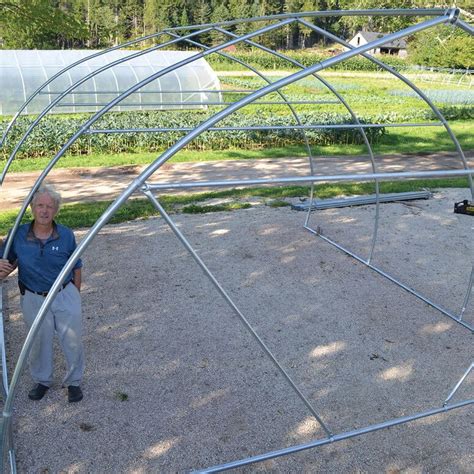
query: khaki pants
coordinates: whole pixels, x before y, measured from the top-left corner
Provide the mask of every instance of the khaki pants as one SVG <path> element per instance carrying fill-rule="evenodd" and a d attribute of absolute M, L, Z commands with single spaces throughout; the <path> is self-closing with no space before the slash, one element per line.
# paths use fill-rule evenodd
<path fill-rule="evenodd" d="M 82 325 L 81 298 L 78 290 L 71 282 L 56 295 L 43 321 L 33 344 L 29 357 L 29 365 L 31 376 L 36 383 L 40 383 L 49 387 L 53 382 L 53 340 L 56 332 L 67 363 L 67 372 L 63 380 L 63 386 L 80 385 L 84 370 L 84 356 L 82 340 Z M 26 325 L 30 328 L 46 297 L 27 291 L 21 298 L 21 307 Z"/>

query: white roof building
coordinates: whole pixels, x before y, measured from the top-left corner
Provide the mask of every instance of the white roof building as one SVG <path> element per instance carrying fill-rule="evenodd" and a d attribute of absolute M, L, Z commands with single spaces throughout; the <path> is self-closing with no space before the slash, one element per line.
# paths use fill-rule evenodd
<path fill-rule="evenodd" d="M 368 53 L 373 54 L 386 54 L 397 55 L 403 57 L 407 56 L 407 52 L 406 48 L 407 44 L 403 38 L 398 40 L 392 41 L 372 50 L 368 51 Z M 352 45 L 356 47 L 364 45 L 379 39 L 385 35 L 381 33 L 366 31 L 360 31 L 348 42 Z"/>

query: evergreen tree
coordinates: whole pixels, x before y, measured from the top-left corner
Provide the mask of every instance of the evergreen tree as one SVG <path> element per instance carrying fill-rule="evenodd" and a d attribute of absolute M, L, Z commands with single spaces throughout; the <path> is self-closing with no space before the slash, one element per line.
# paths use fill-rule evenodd
<path fill-rule="evenodd" d="M 143 15 L 144 34 L 149 35 L 155 33 L 161 29 L 158 26 L 159 6 L 157 0 L 144 0 Z"/>
<path fill-rule="evenodd" d="M 71 46 L 87 36 L 87 31 L 81 23 L 69 13 L 60 9 L 56 3 L 46 0 L 12 0 L 5 2 L 0 2 L 0 43 L 3 49 L 48 49 L 60 47 Z"/>
<path fill-rule="evenodd" d="M 188 12 L 187 6 L 184 4 L 180 15 L 179 22 L 179 26 L 190 26 L 190 22 Z M 189 34 L 190 30 L 181 30 L 180 32 L 182 36 Z"/>
<path fill-rule="evenodd" d="M 214 2 L 214 7 L 212 8 L 211 21 L 213 23 L 217 23 L 229 20 L 231 19 L 231 15 L 226 2 L 222 1 L 223 2 L 217 1 L 219 2 Z M 230 39 L 229 37 L 218 32 L 212 32 L 211 35 L 213 45 L 221 43 Z"/>
<path fill-rule="evenodd" d="M 229 7 L 230 19 L 235 20 L 250 18 L 256 15 L 252 5 L 249 0 L 229 0 Z M 256 27 L 250 23 L 240 23 L 229 29 L 240 35 L 247 33 Z"/>
<path fill-rule="evenodd" d="M 474 14 L 473 0 L 438 1 L 415 0 L 0 0 L 0 48 L 64 48 L 77 47 L 104 48 L 135 38 L 161 31 L 169 27 L 220 22 L 225 20 L 240 19 L 284 13 L 341 9 L 383 9 L 400 8 L 451 7 L 452 4 Z M 319 17 L 309 18 L 310 22 L 342 37 L 349 38 L 360 29 L 373 30 L 379 32 L 392 32 L 420 21 L 421 17 L 397 16 L 375 16 Z M 295 24 L 267 34 L 263 38 L 254 38 L 269 47 L 284 48 L 295 48 L 312 46 L 316 42 L 325 42 L 325 37 L 315 33 L 310 29 Z M 240 35 L 262 27 L 270 22 L 243 22 L 226 28 Z M 209 44 L 223 41 L 218 33 L 202 34 L 200 40 Z M 453 44 L 464 41 L 464 37 L 453 39 Z M 459 57 L 459 48 L 449 53 Z M 160 41 L 169 40 L 169 36 L 164 35 Z"/>
<path fill-rule="evenodd" d="M 119 27 L 118 29 L 121 41 L 125 41 L 134 38 L 140 37 L 144 35 L 143 18 L 143 2 L 135 0 L 123 0 L 123 2 L 119 12 Z"/>
<path fill-rule="evenodd" d="M 286 40 L 285 49 L 293 49 L 297 47 L 299 43 L 300 28 L 298 24 L 292 24 L 285 27 L 286 36 Z M 303 11 L 304 0 L 287 0 L 284 5 L 285 13 L 297 13 Z"/>
<path fill-rule="evenodd" d="M 211 6 L 209 0 L 199 0 L 194 4 L 193 13 L 194 13 L 193 22 L 194 24 L 201 25 L 211 23 Z M 204 34 L 201 34 L 197 40 L 201 43 L 207 45 L 211 44 L 211 36 L 208 32 Z"/>

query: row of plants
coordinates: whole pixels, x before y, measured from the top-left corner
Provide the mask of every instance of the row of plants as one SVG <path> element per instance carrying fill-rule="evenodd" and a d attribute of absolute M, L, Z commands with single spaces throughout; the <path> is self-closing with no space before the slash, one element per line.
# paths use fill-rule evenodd
<path fill-rule="evenodd" d="M 474 91 L 468 90 L 439 89 L 441 90 L 428 90 L 424 93 L 433 101 L 440 103 L 451 104 L 470 105 L 474 105 Z M 409 97 L 416 97 L 416 92 L 412 90 L 408 91 L 406 90 L 394 90 L 389 93 L 396 96 Z"/>
<path fill-rule="evenodd" d="M 69 152 L 75 154 L 98 153 L 106 151 L 113 153 L 141 151 L 158 151 L 168 148 L 187 132 L 177 130 L 166 132 L 101 134 L 83 135 L 71 147 Z M 266 147 L 285 146 L 301 143 L 303 133 L 290 129 L 272 129 L 268 130 L 233 130 L 205 132 L 190 143 L 186 149 L 199 150 L 216 150 L 237 147 L 251 149 Z M 148 111 L 144 112 L 121 112 L 107 115 L 94 125 L 98 129 L 170 128 L 194 127 L 209 117 L 208 113 L 201 111 L 181 111 L 179 112 Z M 18 157 L 36 157 L 48 155 L 58 150 L 84 123 L 86 116 L 62 117 L 52 115 L 44 118 L 39 126 L 35 128 L 20 150 Z M 353 129 L 316 128 L 305 131 L 310 143 L 315 145 L 352 144 L 364 143 L 361 134 Z M 296 124 L 294 117 L 265 114 L 255 115 L 242 114 L 229 117 L 216 125 L 220 127 L 243 127 L 256 126 L 275 127 Z M 335 125 L 352 123 L 350 116 L 338 113 L 299 113 L 301 124 Z M 32 118 L 22 117 L 17 123 L 10 136 L 7 144 L 2 150 L 3 158 L 6 158 L 32 121 Z M 366 129 L 369 140 L 375 144 L 385 133 L 385 129 L 381 127 Z M 3 121 L 0 126 L 2 130 L 6 127 L 7 122 Z"/>
<path fill-rule="evenodd" d="M 383 75 L 378 79 L 355 77 L 350 81 L 339 76 L 326 78 L 327 82 L 339 92 L 343 92 L 345 96 L 360 96 L 362 91 L 369 99 L 379 101 L 382 95 L 393 102 L 393 95 L 405 97 L 419 97 L 415 91 L 407 87 L 403 88 L 403 84 L 388 75 Z M 423 83 L 422 88 L 431 99 L 439 103 L 474 105 L 474 91 L 462 85 L 452 84 L 447 88 L 448 84 L 441 82 L 453 76 L 440 74 L 440 82 L 431 84 Z M 326 85 L 320 80 L 310 75 L 282 89 L 291 98 L 295 98 L 299 95 L 310 95 L 314 98 L 315 94 L 322 97 L 335 97 Z M 225 87 L 246 90 L 253 90 L 265 86 L 269 83 L 259 77 L 231 77 L 222 76 L 220 81 Z M 272 76 L 268 78 L 268 82 L 276 82 L 286 76 Z M 383 78 L 386 82 L 379 80 Z M 416 80 L 411 82 L 417 84 Z"/>
<path fill-rule="evenodd" d="M 293 67 L 299 67 L 293 65 L 291 60 L 295 61 L 304 66 L 308 67 L 328 59 L 334 56 L 308 50 L 300 50 L 280 51 L 279 53 L 290 58 L 290 60 L 257 50 L 250 50 L 248 51 L 236 51 L 231 53 L 233 57 L 255 68 L 269 70 L 286 70 Z M 357 56 L 331 66 L 328 70 L 370 71 L 379 71 L 382 69 L 370 60 Z M 217 55 L 212 55 L 206 58 L 206 59 L 215 70 L 234 70 L 245 69 L 245 67 L 240 65 L 227 56 Z M 386 55 L 382 59 L 385 64 L 398 70 L 402 70 L 412 67 L 411 63 L 404 59 L 399 57 Z"/>
<path fill-rule="evenodd" d="M 230 86 L 250 90 L 267 85 L 267 82 L 262 78 L 253 76 L 247 77 L 228 77 L 224 76 L 219 78 L 221 83 Z M 329 91 L 324 84 L 313 76 L 308 76 L 302 79 L 301 79 L 289 86 L 293 90 L 300 90 L 312 91 L 316 90 L 320 93 L 323 91 L 329 93 Z M 330 84 L 340 90 L 360 90 L 360 85 L 355 82 L 351 82 L 331 79 Z M 281 76 L 272 76 L 268 78 L 268 82 L 274 82 L 286 76 Z"/>
<path fill-rule="evenodd" d="M 159 151 L 170 147 L 187 132 L 174 130 L 169 132 L 101 134 L 84 135 L 72 145 L 68 152 L 75 155 L 106 152 L 113 153 L 148 151 Z M 186 147 L 190 150 L 220 150 L 232 148 L 253 149 L 294 145 L 302 143 L 302 134 L 292 129 L 284 130 L 234 130 L 207 132 L 199 136 Z M 18 153 L 18 158 L 31 158 L 52 155 L 82 126 L 88 115 L 62 116 L 52 115 L 45 117 L 33 131 Z M 179 112 L 147 111 L 145 112 L 124 112 L 108 114 L 95 124 L 96 129 L 168 128 L 194 127 L 206 119 L 210 115 L 202 111 Z M 361 133 L 354 129 L 319 128 L 305 131 L 311 145 L 356 145 L 362 143 Z M 294 117 L 286 115 L 261 114 L 259 115 L 235 115 L 219 122 L 218 127 L 282 126 L 296 123 Z M 404 122 L 438 120 L 431 110 L 410 110 L 403 114 L 394 112 L 364 117 L 360 122 L 385 124 Z M 299 114 L 302 124 L 336 125 L 353 123 L 349 114 L 333 113 L 304 112 Z M 21 117 L 9 136 L 7 145 L 2 148 L 1 159 L 6 159 L 33 119 L 28 117 Z M 440 109 L 447 120 L 474 120 L 474 107 L 449 106 Z M 379 142 L 388 131 L 383 127 L 365 129 L 371 143 Z M 4 130 L 8 122 L 4 120 L 0 124 L 0 134 Z"/>

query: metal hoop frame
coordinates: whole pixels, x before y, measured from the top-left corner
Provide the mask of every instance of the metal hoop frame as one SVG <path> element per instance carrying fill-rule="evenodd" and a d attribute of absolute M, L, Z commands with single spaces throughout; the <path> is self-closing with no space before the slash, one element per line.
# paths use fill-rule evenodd
<path fill-rule="evenodd" d="M 111 63 L 85 76 L 56 97 L 39 115 L 16 145 L 0 177 L 0 185 L 4 180 L 10 165 L 22 145 L 44 116 L 56 106 L 60 106 L 65 96 L 82 84 L 108 68 L 137 56 L 183 41 L 201 48 L 201 52 L 162 70 L 137 83 L 106 104 L 85 123 L 64 145 L 45 168 L 26 198 L 7 241 L 4 256 L 8 255 L 14 235 L 34 193 L 57 162 L 80 136 L 94 133 L 165 132 L 172 129 L 105 130 L 91 129 L 93 124 L 126 98 L 154 80 L 196 60 L 214 53 L 222 55 L 248 68 L 268 84 L 231 104 L 222 109 L 193 129 L 185 128 L 173 129 L 188 133 L 158 157 L 124 190 L 101 216 L 79 244 L 54 283 L 39 312 L 25 340 L 10 383 L 8 379 L 3 331 L 3 317 L 0 293 L 0 336 L 2 367 L 2 391 L 5 400 L 1 428 L 3 469 L 8 456 L 8 464 L 11 472 L 16 472 L 15 454 L 12 433 L 12 421 L 13 405 L 20 375 L 25 367 L 27 357 L 40 326 L 54 298 L 69 272 L 100 230 L 133 193 L 142 192 L 151 202 L 242 322 L 321 426 L 326 435 L 323 439 L 208 468 L 202 472 L 216 472 L 279 457 L 334 442 L 474 404 L 474 398 L 451 404 L 452 398 L 474 368 L 474 363 L 464 372 L 442 404 L 427 411 L 338 434 L 333 433 L 265 344 L 197 254 L 162 206 L 154 192 L 166 189 L 188 189 L 202 186 L 209 187 L 260 184 L 311 183 L 311 200 L 315 194 L 314 184 L 323 181 L 373 181 L 376 189 L 376 206 L 372 242 L 368 258 L 364 259 L 344 248 L 309 225 L 314 209 L 310 207 L 305 219 L 304 228 L 345 252 L 429 304 L 473 333 L 474 327 L 463 319 L 472 293 L 474 274 L 474 261 L 468 281 L 467 288 L 460 313 L 454 314 L 398 281 L 371 263 L 377 237 L 379 213 L 379 184 L 380 180 L 423 177 L 464 176 L 468 178 L 471 194 L 474 198 L 473 169 L 469 167 L 461 147 L 443 115 L 426 95 L 405 77 L 366 52 L 388 42 L 440 24 L 453 24 L 474 35 L 472 27 L 459 19 L 459 11 L 455 9 L 379 10 L 309 12 L 280 15 L 170 29 L 132 41 L 89 56 L 65 68 L 47 81 L 28 98 L 5 130 L 0 144 L 4 144 L 19 115 L 34 98 L 43 93 L 48 84 L 77 65 L 108 52 L 168 34 L 170 40 Z M 319 76 L 317 72 L 360 54 L 404 82 L 429 106 L 440 121 L 436 124 L 415 124 L 443 126 L 456 147 L 463 168 L 454 170 L 387 173 L 377 172 L 375 158 L 365 131 L 369 127 L 379 127 L 381 124 L 362 124 L 350 106 L 328 81 Z M 289 128 L 301 133 L 308 152 L 310 175 L 303 177 L 287 177 L 279 179 L 243 180 L 152 184 L 147 181 L 164 163 L 192 141 L 207 131 L 237 129 L 250 130 L 263 127 L 215 127 L 217 123 L 244 107 L 256 102 L 274 91 L 289 108 L 297 125 L 270 128 Z M 363 175 L 357 174 L 324 176 L 316 173 L 317 167 L 305 131 L 322 125 L 303 125 L 292 102 L 287 99 L 281 89 L 311 74 L 331 91 L 352 117 L 353 125 L 340 126 L 358 130 L 368 150 L 373 173 Z M 433 18 L 359 47 L 352 47 L 343 40 L 308 22 L 305 18 L 353 15 L 377 16 L 382 15 L 428 16 Z M 348 47 L 347 51 L 308 68 L 282 54 L 260 45 L 253 38 L 284 27 L 291 24 L 300 24 Z M 254 68 L 222 51 L 227 47 L 239 43 L 245 43 L 286 60 L 301 70 L 274 82 Z M 220 32 L 230 39 L 214 47 L 208 47 L 193 40 L 197 36 L 212 31 Z M 263 22 L 272 22 L 245 35 L 238 36 L 228 31 L 226 27 L 242 23 Z M 191 32 L 180 37 L 181 30 Z M 409 126 L 414 124 L 398 124 L 398 126 Z"/>

